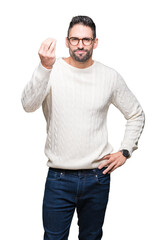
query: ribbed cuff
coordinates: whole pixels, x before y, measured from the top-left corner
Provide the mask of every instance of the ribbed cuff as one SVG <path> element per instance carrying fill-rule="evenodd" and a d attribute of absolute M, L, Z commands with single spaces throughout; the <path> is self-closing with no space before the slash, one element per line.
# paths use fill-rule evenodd
<path fill-rule="evenodd" d="M 48 69 L 42 65 L 41 61 L 38 66 L 39 67 L 37 68 L 43 72 L 48 72 L 52 71 L 52 67 L 51 69 Z"/>

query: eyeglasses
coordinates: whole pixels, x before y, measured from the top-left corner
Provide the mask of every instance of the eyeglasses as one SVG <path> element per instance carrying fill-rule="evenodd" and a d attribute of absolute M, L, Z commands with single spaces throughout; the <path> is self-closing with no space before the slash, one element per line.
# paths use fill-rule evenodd
<path fill-rule="evenodd" d="M 72 46 L 74 46 L 78 45 L 80 40 L 82 40 L 83 45 L 88 46 L 90 46 L 92 43 L 94 39 L 92 38 L 82 38 L 70 37 L 72 38 L 67 38 Z"/>

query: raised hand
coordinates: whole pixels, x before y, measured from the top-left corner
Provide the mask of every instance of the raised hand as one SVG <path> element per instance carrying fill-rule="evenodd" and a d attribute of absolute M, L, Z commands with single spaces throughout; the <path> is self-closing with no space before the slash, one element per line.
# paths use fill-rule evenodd
<path fill-rule="evenodd" d="M 55 63 L 56 58 L 55 53 L 56 44 L 56 40 L 52 38 L 49 38 L 42 42 L 42 43 L 38 52 L 39 56 L 41 60 L 41 63 L 45 68 L 50 69 L 52 68 L 54 63 Z"/>

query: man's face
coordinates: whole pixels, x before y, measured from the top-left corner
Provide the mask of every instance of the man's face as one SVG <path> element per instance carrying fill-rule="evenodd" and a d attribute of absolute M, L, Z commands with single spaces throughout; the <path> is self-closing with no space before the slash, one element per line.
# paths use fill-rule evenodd
<path fill-rule="evenodd" d="M 70 56 L 75 60 L 79 62 L 85 62 L 90 59 L 91 55 L 92 57 L 93 49 L 97 47 L 97 39 L 94 40 L 90 46 L 87 46 L 83 44 L 82 40 L 80 40 L 76 46 L 72 46 L 68 40 L 67 38 L 66 41 L 66 45 L 69 49 Z M 69 38 L 73 37 L 76 38 L 82 39 L 83 38 L 93 38 L 93 33 L 90 27 L 89 26 L 85 26 L 81 24 L 75 24 L 70 30 L 69 34 Z"/>

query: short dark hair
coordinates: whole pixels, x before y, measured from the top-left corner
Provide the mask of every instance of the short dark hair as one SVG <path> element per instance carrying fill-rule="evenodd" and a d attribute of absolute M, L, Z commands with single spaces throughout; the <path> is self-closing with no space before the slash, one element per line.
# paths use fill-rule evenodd
<path fill-rule="evenodd" d="M 67 37 L 69 37 L 69 33 L 71 28 L 76 24 L 81 24 L 85 26 L 88 26 L 92 29 L 93 35 L 94 40 L 96 37 L 96 28 L 95 24 L 91 18 L 87 16 L 79 16 L 81 15 L 73 17 L 69 25 L 68 31 L 67 33 Z"/>

